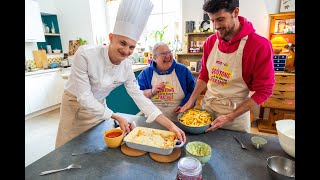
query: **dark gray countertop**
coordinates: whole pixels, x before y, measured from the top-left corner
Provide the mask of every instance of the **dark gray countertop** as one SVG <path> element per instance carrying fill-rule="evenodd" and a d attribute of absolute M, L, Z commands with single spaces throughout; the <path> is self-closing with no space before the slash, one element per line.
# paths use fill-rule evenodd
<path fill-rule="evenodd" d="M 52 179 L 56 180 L 63 179 L 91 179 L 165 179 L 163 180 L 175 179 L 177 171 L 177 161 L 170 163 L 160 163 L 153 160 L 149 157 L 148 153 L 142 156 L 136 157 L 130 157 L 122 154 L 120 148 L 110 149 L 106 147 L 103 136 L 104 131 L 113 128 L 114 124 L 113 120 L 109 120 L 103 122 L 69 142 L 26 167 L 25 170 L 25 179 L 35 180 L 39 179 L 43 180 L 48 179 Z M 266 166 L 266 159 L 271 156 L 280 156 L 295 160 L 284 152 L 279 143 L 277 137 L 273 137 L 261 136 L 268 140 L 268 144 L 259 150 L 254 149 L 250 139 L 254 134 L 223 130 L 215 130 L 217 131 L 199 135 L 195 135 L 187 134 L 187 142 L 199 140 L 209 144 L 212 148 L 212 155 L 210 161 L 203 166 L 203 179 L 232 180 L 239 179 L 243 180 L 248 179 L 256 179 L 258 180 L 271 179 Z M 129 121 L 134 121 L 136 125 L 161 129 L 166 129 L 156 123 L 145 123 L 145 117 L 118 113 L 124 117 Z M 82 165 L 82 169 L 74 169 L 46 175 L 44 176 L 38 176 L 41 171 L 64 168 L 73 163 Z M 74 152 L 81 152 L 103 147 L 106 150 L 95 154 L 89 154 L 74 156 L 70 155 Z M 240 146 L 232 136 L 235 135 L 248 147 L 248 151 L 241 149 Z M 180 158 L 185 156 L 185 145 L 182 149 L 182 155 Z"/>

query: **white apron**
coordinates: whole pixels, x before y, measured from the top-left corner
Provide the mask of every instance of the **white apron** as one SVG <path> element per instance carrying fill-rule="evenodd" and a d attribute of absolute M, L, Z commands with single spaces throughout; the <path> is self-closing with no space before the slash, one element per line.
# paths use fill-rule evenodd
<path fill-rule="evenodd" d="M 245 101 L 249 98 L 249 94 L 250 92 L 247 86 L 242 77 L 242 61 L 243 49 L 247 39 L 247 36 L 241 39 L 241 41 L 238 48 L 235 52 L 228 54 L 221 52 L 218 48 L 218 39 L 217 39 L 211 52 L 208 58 L 206 66 L 209 72 L 209 80 L 207 84 L 207 90 L 203 99 L 201 103 L 202 108 L 206 109 L 214 114 L 216 117 L 227 114 L 233 111 Z M 250 113 L 251 112 L 247 111 L 227 124 L 222 127 L 224 129 L 234 130 L 235 131 L 250 132 Z"/>
<path fill-rule="evenodd" d="M 163 114 L 171 120 L 171 121 L 176 122 L 178 121 L 177 116 L 178 114 L 174 112 L 174 109 L 179 106 L 185 95 L 178 79 L 175 70 L 173 70 L 171 74 L 163 75 L 159 75 L 155 72 L 153 72 L 153 76 L 151 81 L 151 85 L 154 86 L 155 83 L 164 82 L 165 82 L 165 87 L 163 91 L 159 92 L 152 97 L 151 100 L 160 110 Z"/>
<path fill-rule="evenodd" d="M 92 113 L 81 106 L 80 105 L 76 97 L 67 91 L 65 90 L 63 94 L 60 111 L 60 120 L 56 141 L 55 148 L 57 148 L 91 128 L 102 122 L 103 120 L 93 114 Z M 100 102 L 103 104 L 106 102 Z"/>

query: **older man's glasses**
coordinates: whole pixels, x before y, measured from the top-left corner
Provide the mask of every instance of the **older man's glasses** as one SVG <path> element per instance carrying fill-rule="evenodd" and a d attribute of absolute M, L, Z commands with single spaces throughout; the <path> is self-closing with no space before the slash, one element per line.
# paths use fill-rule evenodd
<path fill-rule="evenodd" d="M 171 54 L 173 52 L 171 50 L 167 50 L 169 51 L 160 52 L 155 55 L 159 56 L 166 56 Z"/>

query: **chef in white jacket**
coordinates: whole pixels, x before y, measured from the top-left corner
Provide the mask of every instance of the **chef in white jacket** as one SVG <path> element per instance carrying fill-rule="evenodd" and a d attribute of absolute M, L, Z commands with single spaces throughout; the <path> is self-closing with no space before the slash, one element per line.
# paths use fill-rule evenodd
<path fill-rule="evenodd" d="M 62 100 L 60 112 L 60 120 L 56 142 L 56 148 L 57 148 L 89 129 L 105 120 L 112 118 L 118 121 L 121 129 L 127 132 L 131 131 L 131 124 L 108 108 L 106 102 L 106 98 L 112 90 L 123 83 L 128 93 L 132 98 L 138 107 L 147 117 L 146 122 L 150 123 L 155 121 L 176 134 L 179 139 L 186 142 L 186 138 L 185 133 L 170 120 L 152 103 L 150 99 L 146 98 L 140 89 L 133 72 L 131 60 L 126 58 L 132 54 L 139 38 L 146 24 L 153 7 L 153 5 L 150 0 L 121 0 L 113 32 L 109 34 L 110 44 L 106 46 L 100 45 L 87 46 L 89 45 L 80 46 L 74 56 L 74 60 L 71 69 L 71 73 L 65 85 L 65 89 Z"/>

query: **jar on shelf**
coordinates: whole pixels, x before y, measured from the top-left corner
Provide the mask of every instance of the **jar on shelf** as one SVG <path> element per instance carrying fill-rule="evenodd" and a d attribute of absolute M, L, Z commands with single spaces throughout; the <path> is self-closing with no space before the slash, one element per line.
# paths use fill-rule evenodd
<path fill-rule="evenodd" d="M 191 157 L 184 157 L 180 159 L 178 163 L 178 170 L 176 180 L 202 180 L 202 167 L 201 163 L 198 159 Z"/>

